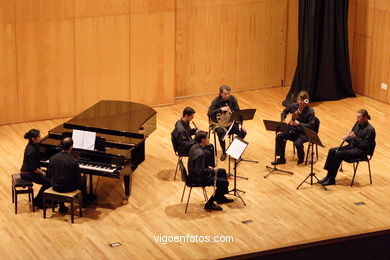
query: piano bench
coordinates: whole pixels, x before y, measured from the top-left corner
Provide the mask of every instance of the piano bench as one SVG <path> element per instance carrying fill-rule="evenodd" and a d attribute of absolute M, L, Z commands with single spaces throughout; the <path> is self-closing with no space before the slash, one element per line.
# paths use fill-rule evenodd
<path fill-rule="evenodd" d="M 29 202 L 32 202 L 32 208 L 34 213 L 34 205 L 33 198 L 34 200 L 33 184 L 31 181 L 25 180 L 21 178 L 21 174 L 19 173 L 17 174 L 13 174 L 11 175 L 12 179 L 12 201 L 15 205 L 15 214 L 17 214 L 17 207 L 18 195 L 21 194 L 28 194 Z"/>
<path fill-rule="evenodd" d="M 71 203 L 71 222 L 73 225 L 74 221 L 74 203 L 77 201 L 79 205 L 79 216 L 82 217 L 82 194 L 80 190 L 76 190 L 71 192 L 63 193 L 55 191 L 54 191 L 52 187 L 50 187 L 50 188 L 44 191 L 43 194 L 43 218 L 46 218 L 46 202 L 47 200 L 51 200 L 52 212 L 54 212 L 54 202 L 66 202 Z"/>

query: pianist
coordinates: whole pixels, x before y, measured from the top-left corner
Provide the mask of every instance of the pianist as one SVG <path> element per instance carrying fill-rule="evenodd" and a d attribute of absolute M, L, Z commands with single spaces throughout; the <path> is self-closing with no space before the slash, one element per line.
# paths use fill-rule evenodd
<path fill-rule="evenodd" d="M 21 169 L 21 175 L 22 179 L 28 180 L 38 184 L 42 185 L 37 195 L 34 199 L 34 205 L 40 208 L 43 206 L 43 202 L 42 193 L 51 186 L 50 180 L 40 168 L 40 154 L 38 145 L 41 140 L 40 131 L 36 129 L 32 129 L 25 133 L 24 138 L 29 140 L 29 141 L 25 149 L 24 154 L 23 163 Z"/>
<path fill-rule="evenodd" d="M 82 191 L 83 201 L 83 207 L 86 207 L 88 203 L 86 193 L 86 180 L 81 175 L 77 159 L 73 157 L 71 153 L 73 146 L 73 141 L 71 137 L 67 137 L 62 140 L 61 145 L 63 151 L 54 155 L 49 159 L 49 163 L 48 170 L 51 177 L 51 183 L 55 191 L 60 192 L 71 192 L 79 189 Z M 60 204 L 60 213 L 64 213 L 67 209 L 64 205 L 62 208 Z"/>

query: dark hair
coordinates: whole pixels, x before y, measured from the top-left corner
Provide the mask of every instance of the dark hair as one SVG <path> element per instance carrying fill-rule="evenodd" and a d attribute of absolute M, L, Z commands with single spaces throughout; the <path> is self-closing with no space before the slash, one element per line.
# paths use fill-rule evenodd
<path fill-rule="evenodd" d="M 191 107 L 186 107 L 185 109 L 184 107 L 183 113 L 183 117 L 187 115 L 188 116 L 192 116 L 190 115 L 195 114 L 195 110 Z"/>
<path fill-rule="evenodd" d="M 363 116 L 364 117 L 368 119 L 369 121 L 371 118 L 371 116 L 369 115 L 367 110 L 365 109 L 360 109 L 356 112 L 362 114 Z"/>
<path fill-rule="evenodd" d="M 73 139 L 71 137 L 67 137 L 63 139 L 61 143 L 61 148 L 66 151 L 70 149 L 72 147 L 73 143 Z"/>
<path fill-rule="evenodd" d="M 207 132 L 203 131 L 198 131 L 195 135 L 195 139 L 196 143 L 201 143 L 203 139 L 207 138 L 207 134 L 208 136 Z"/>
<path fill-rule="evenodd" d="M 303 99 L 303 101 L 307 99 L 308 101 L 309 99 L 309 97 L 308 92 L 303 90 L 304 91 L 300 91 L 298 94 L 298 96 L 299 96 L 302 101 Z"/>
<path fill-rule="evenodd" d="M 221 87 L 220 85 L 219 92 L 221 95 L 225 89 L 227 91 L 231 91 L 231 90 L 230 86 L 226 85 L 222 85 Z"/>
<path fill-rule="evenodd" d="M 25 139 L 29 139 L 27 140 L 32 141 L 32 138 L 36 138 L 40 135 L 40 131 L 36 129 L 30 129 L 29 131 L 25 133 L 24 138 Z"/>

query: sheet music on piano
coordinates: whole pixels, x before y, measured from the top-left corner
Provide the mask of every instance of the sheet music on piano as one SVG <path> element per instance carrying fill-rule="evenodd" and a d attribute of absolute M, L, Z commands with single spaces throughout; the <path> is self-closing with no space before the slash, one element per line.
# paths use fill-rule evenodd
<path fill-rule="evenodd" d="M 96 132 L 85 131 L 79 130 L 74 129 L 72 135 L 73 143 L 74 141 L 73 147 L 76 148 L 90 150 L 94 150 L 95 148 Z"/>

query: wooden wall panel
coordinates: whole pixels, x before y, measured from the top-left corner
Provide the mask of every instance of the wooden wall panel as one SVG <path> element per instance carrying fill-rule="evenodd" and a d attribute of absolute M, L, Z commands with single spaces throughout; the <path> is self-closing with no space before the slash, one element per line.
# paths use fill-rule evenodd
<path fill-rule="evenodd" d="M 389 43 L 390 41 L 390 12 L 387 12 L 376 9 L 374 15 L 375 13 L 375 24 L 381 26 L 376 26 L 373 34 L 372 47 L 371 67 L 370 82 L 370 86 L 368 95 L 378 100 L 385 102 L 387 101 L 387 91 L 382 89 L 381 88 L 381 83 L 389 83 L 389 67 L 390 47 Z"/>
<path fill-rule="evenodd" d="M 5 0 L 0 2 L 0 89 L 1 87 L 0 102 L 0 122 L 10 122 L 18 119 L 17 79 L 16 68 L 16 55 L 15 32 L 14 0 Z"/>
<path fill-rule="evenodd" d="M 79 18 L 80 17 L 90 17 L 116 15 L 120 15 L 129 14 L 129 1 L 135 1 L 133 0 L 74 0 L 75 2 L 74 11 L 75 9 L 75 17 Z"/>
<path fill-rule="evenodd" d="M 371 51 L 372 39 L 356 34 L 354 37 L 354 48 L 351 54 L 353 58 L 351 65 L 353 87 L 355 92 L 362 95 L 369 95 L 369 85 L 370 73 L 371 69 L 370 65 L 371 61 Z"/>
<path fill-rule="evenodd" d="M 16 10 L 16 29 L 17 35 L 16 40 L 17 60 L 19 120 L 23 121 L 66 116 L 74 113 L 74 57 L 73 34 L 73 6 L 72 1 L 64 1 L 44 0 L 34 1 L 16 0 L 15 4 Z"/>
<path fill-rule="evenodd" d="M 135 102 L 139 102 L 150 105 L 155 104 L 165 104 L 174 102 L 174 81 L 175 47 L 175 23 L 174 0 L 156 1 L 138 1 L 131 1 L 130 12 L 130 91 L 131 100 Z"/>
<path fill-rule="evenodd" d="M 235 89 L 246 89 L 277 85 L 281 82 L 281 75 L 284 69 L 284 54 L 283 36 L 287 0 L 273 1 L 194 1 L 185 0 L 177 2 L 176 43 L 176 96 L 187 96 L 210 93 L 215 93 L 220 85 L 224 83 L 231 85 Z M 271 59 L 270 55 L 275 55 Z"/>
<path fill-rule="evenodd" d="M 102 99 L 129 100 L 129 20 L 129 15 L 119 15 L 115 16 L 108 16 L 79 18 L 75 19 L 75 54 L 76 58 L 75 62 L 76 92 L 76 111 L 78 113 Z"/>
<path fill-rule="evenodd" d="M 286 55 L 284 79 L 284 85 L 290 86 L 293 80 L 297 63 L 298 55 L 298 31 L 299 11 L 298 9 L 299 5 L 298 0 L 288 0 L 288 18 L 286 24 L 287 25 L 286 32 L 287 30 L 286 39 Z"/>

